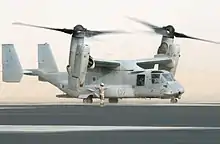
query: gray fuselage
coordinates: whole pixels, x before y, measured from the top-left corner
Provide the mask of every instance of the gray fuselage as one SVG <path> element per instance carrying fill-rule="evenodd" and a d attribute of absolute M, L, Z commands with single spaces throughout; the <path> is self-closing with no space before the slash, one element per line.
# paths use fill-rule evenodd
<path fill-rule="evenodd" d="M 101 68 L 96 68 L 92 69 L 88 69 L 85 81 L 85 86 L 80 90 L 80 94 L 78 97 L 79 99 L 81 94 L 83 97 L 81 98 L 85 98 L 92 94 L 94 97 L 98 97 L 98 92 L 96 89 L 101 82 L 105 83 L 106 90 L 105 91 L 105 98 L 115 98 L 113 97 L 121 98 L 155 98 L 168 99 L 172 97 L 178 97 L 184 93 L 184 89 L 179 83 L 179 82 L 175 80 L 170 72 L 163 70 L 144 69 L 140 69 L 140 71 L 118 70 L 109 70 Z M 48 82 L 55 86 L 65 93 L 70 97 L 74 97 L 71 92 L 68 88 L 68 73 L 66 72 L 50 73 L 46 73 L 38 71 L 36 75 L 37 77 L 38 75 L 40 79 Z"/>

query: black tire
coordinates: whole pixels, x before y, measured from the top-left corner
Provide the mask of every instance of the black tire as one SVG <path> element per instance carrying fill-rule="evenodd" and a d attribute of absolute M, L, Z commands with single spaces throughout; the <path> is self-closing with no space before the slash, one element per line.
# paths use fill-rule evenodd
<path fill-rule="evenodd" d="M 87 99 L 87 103 L 93 103 L 93 96 L 91 94 Z"/>
<path fill-rule="evenodd" d="M 87 103 L 87 99 L 85 97 L 83 100 L 83 103 Z"/>

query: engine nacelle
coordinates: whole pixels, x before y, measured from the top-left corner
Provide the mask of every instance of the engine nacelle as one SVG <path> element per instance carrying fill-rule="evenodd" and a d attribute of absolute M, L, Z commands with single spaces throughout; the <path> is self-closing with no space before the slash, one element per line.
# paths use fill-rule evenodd
<path fill-rule="evenodd" d="M 159 69 L 161 69 L 166 70 L 170 72 L 174 75 L 175 75 L 176 70 L 178 63 L 180 55 L 180 49 L 179 45 L 174 44 L 174 39 L 172 38 L 163 37 L 162 40 L 161 44 L 158 49 L 157 54 L 158 55 L 165 55 L 173 60 L 172 61 L 172 62 L 166 65 L 161 64 L 159 65 Z"/>
<path fill-rule="evenodd" d="M 94 69 L 95 67 L 95 62 L 92 57 L 92 56 L 89 55 L 89 59 L 87 68 L 90 69 Z"/>

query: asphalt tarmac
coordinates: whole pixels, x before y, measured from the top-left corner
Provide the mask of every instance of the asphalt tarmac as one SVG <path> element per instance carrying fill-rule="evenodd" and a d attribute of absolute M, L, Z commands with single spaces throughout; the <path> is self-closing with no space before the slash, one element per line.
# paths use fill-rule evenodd
<path fill-rule="evenodd" d="M 220 144 L 220 104 L 165 104 L 167 105 L 159 104 L 156 105 L 152 104 L 138 106 L 106 104 L 103 108 L 96 104 L 92 105 L 10 105 L 0 105 L 0 137 L 1 143 L 5 143 L 9 144 L 13 143 L 20 144 L 44 144 L 76 143 L 83 144 L 87 143 L 92 144 L 97 144 L 102 143 L 108 144 L 113 143 L 140 144 L 178 144 Z"/>

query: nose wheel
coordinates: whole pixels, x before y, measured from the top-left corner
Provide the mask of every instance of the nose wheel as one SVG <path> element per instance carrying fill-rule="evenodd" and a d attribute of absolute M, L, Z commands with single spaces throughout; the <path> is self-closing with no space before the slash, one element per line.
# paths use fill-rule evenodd
<path fill-rule="evenodd" d="M 177 103 L 178 101 L 178 99 L 176 98 L 171 98 L 170 102 L 173 103 Z"/>

